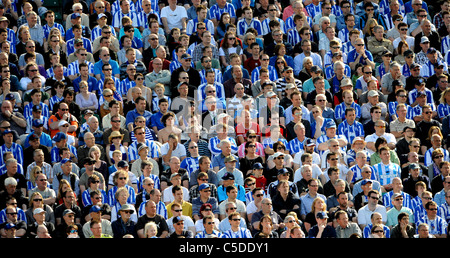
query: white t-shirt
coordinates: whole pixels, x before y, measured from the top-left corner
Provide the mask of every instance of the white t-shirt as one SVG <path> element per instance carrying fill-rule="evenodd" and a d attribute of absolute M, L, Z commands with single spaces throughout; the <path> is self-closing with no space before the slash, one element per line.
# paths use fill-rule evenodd
<path fill-rule="evenodd" d="M 228 48 L 228 55 L 231 55 L 232 53 L 236 53 L 240 55 L 244 54 L 243 53 L 241 48 L 241 50 L 240 53 L 237 53 L 237 47 L 232 47 Z M 223 48 L 221 48 L 223 47 L 219 48 L 219 56 L 225 56 L 225 52 Z"/>
<path fill-rule="evenodd" d="M 167 23 L 170 30 L 176 27 L 180 29 L 182 29 L 182 18 L 188 18 L 187 13 L 185 8 L 181 6 L 176 6 L 175 10 L 170 9 L 170 6 L 167 6 L 161 9 L 161 18 L 165 18 L 167 19 Z"/>

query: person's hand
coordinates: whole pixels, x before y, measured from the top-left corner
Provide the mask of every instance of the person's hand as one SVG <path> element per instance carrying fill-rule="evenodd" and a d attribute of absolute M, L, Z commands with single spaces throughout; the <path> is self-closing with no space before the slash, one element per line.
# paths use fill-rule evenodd
<path fill-rule="evenodd" d="M 315 117 L 317 118 L 315 119 L 317 124 L 319 125 L 323 125 L 324 121 L 324 118 L 322 116 L 317 116 L 319 117 Z"/>
<path fill-rule="evenodd" d="M 324 222 L 323 224 L 319 224 L 318 226 L 319 232 L 323 232 L 326 226 L 326 225 Z"/>
<path fill-rule="evenodd" d="M 4 113 L 5 116 L 9 118 L 11 116 L 11 112 L 9 110 L 5 110 Z"/>

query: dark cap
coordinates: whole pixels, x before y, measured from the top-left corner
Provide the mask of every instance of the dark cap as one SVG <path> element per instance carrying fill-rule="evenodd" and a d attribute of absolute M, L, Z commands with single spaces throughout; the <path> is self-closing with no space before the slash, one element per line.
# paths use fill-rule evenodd
<path fill-rule="evenodd" d="M 321 219 L 327 219 L 328 217 L 327 213 L 323 211 L 320 212 L 316 214 L 316 218 Z"/>
<path fill-rule="evenodd" d="M 129 166 L 128 162 L 124 160 L 120 160 L 117 165 L 118 168 L 122 168 L 129 167 Z"/>
<path fill-rule="evenodd" d="M 181 58 L 182 59 L 192 59 L 191 55 L 190 55 L 186 53 L 182 55 Z"/>
<path fill-rule="evenodd" d="M 428 54 L 436 53 L 437 51 L 434 47 L 430 47 L 427 51 L 427 55 Z"/>
<path fill-rule="evenodd" d="M 317 65 L 313 65 L 311 68 L 311 72 L 317 73 L 322 72 L 322 69 Z"/>
<path fill-rule="evenodd" d="M 42 108 L 41 105 L 35 105 L 32 107 L 32 111 L 35 112 L 42 112 Z"/>
<path fill-rule="evenodd" d="M 263 165 L 259 162 L 258 162 L 254 164 L 252 168 L 255 169 L 263 169 Z"/>
<path fill-rule="evenodd" d="M 172 221 L 173 223 L 174 224 L 175 224 L 181 221 L 185 221 L 184 220 L 181 216 L 178 216 L 174 217 Z"/>
<path fill-rule="evenodd" d="M 278 175 L 282 175 L 290 172 L 285 168 L 281 168 L 283 169 L 279 169 L 277 173 Z"/>
<path fill-rule="evenodd" d="M 235 178 L 233 174 L 228 172 L 227 172 L 222 176 L 222 180 L 234 180 Z"/>
<path fill-rule="evenodd" d="M 15 100 L 15 98 L 14 94 L 10 93 L 9 93 L 5 95 L 5 100 Z"/>
<path fill-rule="evenodd" d="M 40 137 L 38 135 L 34 134 L 30 134 L 28 141 L 31 142 L 35 140 L 40 139 Z"/>

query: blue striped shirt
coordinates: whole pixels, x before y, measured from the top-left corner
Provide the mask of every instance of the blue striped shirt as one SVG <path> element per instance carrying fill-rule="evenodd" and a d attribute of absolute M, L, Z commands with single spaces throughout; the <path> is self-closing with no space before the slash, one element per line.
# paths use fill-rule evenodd
<path fill-rule="evenodd" d="M 219 69 L 211 68 L 212 69 L 215 71 L 215 82 L 218 83 L 222 84 L 223 82 L 223 77 L 222 73 Z M 207 83 L 206 76 L 206 70 L 204 69 L 200 71 L 199 72 L 201 80 L 201 82 L 199 83 L 203 84 Z M 223 98 L 225 97 L 223 94 Z"/>
<path fill-rule="evenodd" d="M 432 153 L 435 150 L 433 149 L 435 148 L 431 147 L 425 152 L 424 159 L 424 165 L 428 167 L 429 165 L 433 164 Z M 438 148 L 443 152 L 444 156 L 444 161 L 449 161 L 449 157 L 450 157 L 448 150 L 447 150 L 444 148 Z"/>
<path fill-rule="evenodd" d="M 285 27 L 287 32 L 291 31 L 291 29 L 295 31 L 296 30 L 295 27 L 294 18 L 295 14 L 291 15 L 293 16 L 288 17 L 285 21 Z M 311 18 L 312 17 L 306 16 L 306 20 L 308 24 L 312 29 L 313 26 L 313 22 Z M 313 40 L 313 36 L 311 33 L 311 40 Z M 294 44 L 293 45 L 294 47 Z"/>
<path fill-rule="evenodd" d="M 222 83 L 216 81 L 214 84 L 216 91 L 216 97 L 219 99 L 225 99 L 225 94 L 224 87 Z M 205 89 L 207 85 L 206 81 L 197 88 L 197 97 L 198 97 L 197 101 L 203 101 L 206 97 Z"/>
<path fill-rule="evenodd" d="M 300 141 L 298 138 L 294 138 L 288 142 L 287 149 L 291 152 L 289 153 L 293 154 L 300 152 L 302 150 L 304 150 L 304 141 Z M 305 137 L 305 140 L 309 138 Z"/>
<path fill-rule="evenodd" d="M 278 75 L 278 74 L 274 66 L 268 65 L 269 77 L 269 79 L 273 82 L 274 82 L 279 78 Z M 259 66 L 254 68 L 251 74 L 251 79 L 252 83 L 254 83 L 260 79 L 260 69 L 263 67 Z"/>
<path fill-rule="evenodd" d="M 149 147 L 149 151 L 148 156 L 152 158 L 158 158 L 160 157 L 159 152 L 159 148 L 157 144 L 153 141 L 145 139 L 145 144 Z M 136 141 L 134 141 L 128 148 L 128 153 L 129 161 L 133 161 L 138 159 L 139 158 L 137 146 L 138 142 Z"/>
<path fill-rule="evenodd" d="M 230 16 L 232 18 L 236 18 L 236 12 L 235 8 L 232 4 L 227 2 L 222 10 L 217 3 L 211 7 L 209 11 L 210 17 L 211 19 L 215 19 L 220 22 L 220 18 L 223 13 L 227 12 Z"/>
<path fill-rule="evenodd" d="M 108 191 L 108 196 L 109 204 L 111 207 L 115 205 L 116 205 L 117 201 L 115 195 L 119 187 L 115 186 Z M 130 204 L 135 204 L 136 202 L 136 194 L 134 188 L 128 185 L 123 186 L 128 189 L 129 196 L 126 203 Z"/>
<path fill-rule="evenodd" d="M 373 224 L 368 224 L 363 230 L 363 238 L 369 238 L 371 234 L 371 230 L 373 226 Z M 390 238 L 390 230 L 388 226 L 384 225 L 383 224 L 383 228 L 386 238 Z"/>
<path fill-rule="evenodd" d="M 383 205 L 386 207 L 393 208 L 394 206 L 392 202 L 393 191 L 389 191 L 383 195 Z M 403 199 L 402 207 L 406 207 L 412 210 L 413 208 L 413 204 L 411 196 L 407 193 L 403 192 L 401 192 Z"/>
<path fill-rule="evenodd" d="M 52 164 L 61 161 L 61 157 L 59 153 L 59 148 L 55 146 L 51 149 L 50 153 L 51 155 L 51 160 Z M 76 157 L 77 157 L 77 152 L 76 148 L 72 145 L 68 145 L 65 147 L 68 147 L 70 152 Z"/>
<path fill-rule="evenodd" d="M 153 174 L 151 174 L 148 176 L 141 175 L 137 180 L 138 181 L 137 184 L 138 191 L 139 193 L 145 191 L 145 190 L 142 185 L 145 178 L 151 178 L 154 182 L 154 188 L 157 189 L 161 189 L 161 187 L 160 180 L 158 176 Z"/>
<path fill-rule="evenodd" d="M 75 61 L 69 64 L 67 68 L 67 75 L 74 75 L 79 74 L 79 60 L 75 60 Z M 94 73 L 94 66 L 91 62 L 87 61 L 85 61 L 86 65 L 87 63 L 89 68 L 89 73 L 92 74 Z"/>
<path fill-rule="evenodd" d="M 409 104 L 412 105 L 415 101 L 419 93 L 417 89 L 415 88 L 409 92 L 408 95 Z M 433 104 L 434 106 L 434 102 L 433 95 L 432 91 L 427 88 L 424 89 L 424 90 L 427 96 L 427 104 Z"/>
<path fill-rule="evenodd" d="M 134 87 L 135 85 L 136 87 L 136 82 L 134 81 L 130 81 L 130 80 L 128 77 L 124 79 L 120 82 L 120 86 L 119 89 L 117 89 L 122 96 L 126 96 L 129 89 Z"/>
<path fill-rule="evenodd" d="M 416 105 L 415 107 L 412 107 L 411 114 L 412 117 L 418 116 L 422 115 L 423 109 L 420 105 Z M 436 111 L 436 108 L 433 102 L 431 105 L 429 102 L 428 104 L 431 108 L 432 111 Z"/>
<path fill-rule="evenodd" d="M 388 105 L 388 111 L 390 115 L 396 114 L 396 109 L 398 105 L 398 102 L 396 101 L 394 102 L 389 102 Z M 412 120 L 414 118 L 413 113 L 413 108 L 409 105 L 406 102 L 405 104 L 407 108 L 407 111 L 406 118 Z"/>
<path fill-rule="evenodd" d="M 271 32 L 269 25 L 270 21 L 271 21 L 270 18 L 267 18 L 263 20 L 261 24 L 262 26 L 262 34 L 259 35 L 266 35 Z M 284 21 L 280 18 L 275 18 L 278 20 L 280 24 L 280 28 L 285 35 L 286 33 L 286 29 Z"/>
<path fill-rule="evenodd" d="M 32 117 L 32 110 L 35 105 L 31 102 L 25 106 L 24 109 L 24 114 L 23 114 L 26 119 Z M 42 102 L 40 102 L 39 105 L 40 106 L 42 111 L 41 110 L 41 115 L 47 118 L 51 117 L 50 116 L 49 109 L 48 105 Z"/>
<path fill-rule="evenodd" d="M 202 157 L 200 156 L 196 157 L 188 157 L 183 160 L 180 165 L 180 168 L 186 169 L 187 170 L 189 175 L 193 172 L 199 169 L 199 159 Z"/>
<path fill-rule="evenodd" d="M 16 208 L 17 216 L 17 220 L 20 221 L 24 221 L 28 226 L 27 221 L 27 217 L 25 211 L 20 208 Z M 5 207 L 4 209 L 0 211 L 0 224 L 7 222 L 7 218 L 6 209 Z"/>
<path fill-rule="evenodd" d="M 219 144 L 221 140 L 217 137 L 219 136 L 214 136 L 216 137 L 210 138 L 208 145 L 208 148 L 213 155 L 218 155 L 222 153 L 222 151 L 218 145 Z M 227 137 L 227 141 L 228 139 L 231 143 L 231 152 L 232 154 L 236 154 L 238 151 L 238 147 L 236 142 L 234 138 L 230 137 Z"/>
<path fill-rule="evenodd" d="M 353 176 L 351 182 L 353 183 L 361 179 L 362 179 L 362 173 L 361 175 L 362 168 L 361 168 L 356 164 L 349 168 L 350 169 L 348 170 L 353 172 Z M 371 176 L 371 180 L 375 180 L 374 170 L 373 167 L 370 167 L 370 168 L 372 172 Z"/>
<path fill-rule="evenodd" d="M 68 56 L 73 53 L 75 52 L 74 43 L 74 38 L 69 40 L 66 43 L 67 52 L 66 55 Z M 86 52 L 92 53 L 92 44 L 90 40 L 87 38 L 83 37 L 81 38 L 83 42 L 83 47 L 88 51 Z"/>
<path fill-rule="evenodd" d="M 400 177 L 401 173 L 401 169 L 399 165 L 395 163 L 390 162 L 390 163 L 386 165 L 381 162 L 373 166 L 375 171 L 375 176 L 382 186 L 384 185 L 391 184 L 394 177 Z"/>
<path fill-rule="evenodd" d="M 211 236 L 213 236 L 217 238 L 223 238 L 223 234 L 221 232 L 214 230 L 213 230 L 212 234 L 207 234 L 205 230 L 204 231 L 199 233 L 195 235 L 195 238 L 211 238 Z"/>
<path fill-rule="evenodd" d="M 317 6 L 312 3 L 306 6 L 305 7 L 305 8 L 308 13 L 310 17 L 314 17 L 318 14 L 322 12 L 321 8 L 322 4 L 322 2 L 319 2 L 319 4 Z"/>
<path fill-rule="evenodd" d="M 190 36 L 195 32 L 197 31 L 198 16 L 197 18 L 189 20 L 186 25 L 186 33 L 189 37 Z M 214 36 L 215 29 L 214 24 L 211 20 L 207 19 L 206 19 L 202 21 L 205 23 L 207 32 L 208 31 L 211 32 L 211 35 Z"/>
<path fill-rule="evenodd" d="M 88 206 L 93 204 L 90 195 L 90 193 L 89 188 L 82 193 L 82 202 L 84 207 Z M 105 203 L 109 204 L 108 201 L 108 197 L 106 193 L 103 189 L 97 189 L 101 192 L 102 196 L 103 203 Z"/>
<path fill-rule="evenodd" d="M 45 24 L 43 27 L 44 35 L 45 39 L 48 39 L 49 34 L 51 30 L 51 29 L 56 28 L 59 30 L 63 40 L 64 40 L 65 36 L 65 32 L 64 27 L 60 24 L 55 22 L 53 26 L 51 27 L 48 26 L 48 24 Z"/>
<path fill-rule="evenodd" d="M 223 234 L 222 238 L 253 238 L 250 231 L 246 228 L 241 228 L 241 226 L 237 232 L 235 232 L 231 229 L 227 231 L 223 232 Z"/>
<path fill-rule="evenodd" d="M 91 42 L 94 42 L 95 39 L 99 37 L 101 37 L 102 28 L 98 25 L 92 29 L 91 34 Z M 109 27 L 110 25 L 112 35 L 116 37 L 116 32 L 112 26 L 110 24 Z"/>
<path fill-rule="evenodd" d="M 14 142 L 13 142 L 10 148 L 7 147 L 6 144 L 3 144 L 0 148 L 0 157 L 3 157 L 4 153 L 7 152 L 11 152 L 16 160 L 18 164 L 23 165 L 23 150 L 22 146 Z M 5 164 L 3 158 L 1 158 L 0 161 L 0 165 L 1 165 Z"/>
<path fill-rule="evenodd" d="M 448 223 L 450 222 L 450 208 L 449 204 L 445 203 L 443 203 L 439 208 L 439 213 L 442 218 Z"/>
<path fill-rule="evenodd" d="M 263 28 L 262 24 L 257 18 L 253 18 L 250 22 L 251 23 L 247 23 L 247 20 L 244 18 L 237 22 L 237 35 L 240 36 L 244 36 L 248 28 L 255 28 L 258 33 L 258 35 L 263 35 Z"/>
<path fill-rule="evenodd" d="M 416 222 L 416 226 L 420 225 L 422 223 L 426 223 L 429 227 L 429 234 L 435 235 L 436 234 L 447 234 L 447 228 L 448 224 L 444 219 L 439 216 L 436 216 L 436 218 L 432 220 L 429 219 L 427 215 L 423 216 Z M 416 231 L 418 234 L 418 226 L 416 229 Z"/>
<path fill-rule="evenodd" d="M 149 24 L 148 23 L 148 16 L 151 14 L 155 14 L 157 17 L 158 22 L 161 24 L 161 22 L 159 12 L 155 12 L 153 8 L 152 9 L 148 14 L 143 11 L 140 11 L 138 14 L 138 27 L 142 27 L 145 29 L 147 29 Z M 135 2 L 141 4 L 142 2 L 140 1 Z"/>
<path fill-rule="evenodd" d="M 449 105 L 446 103 L 442 103 L 438 105 L 437 109 L 438 117 L 441 119 L 445 117 L 446 116 L 450 115 L 450 105 Z"/>
<path fill-rule="evenodd" d="M 335 119 L 338 119 L 345 120 L 345 112 L 347 108 L 347 105 L 343 102 L 341 103 L 335 107 Z M 351 107 L 355 109 L 356 113 L 356 117 L 357 119 L 361 118 L 361 109 L 360 105 L 354 102 L 352 102 L 350 106 Z"/>
<path fill-rule="evenodd" d="M 352 125 L 348 124 L 347 120 L 344 120 L 343 122 L 338 125 L 337 134 L 340 135 L 344 135 L 347 139 L 349 143 L 352 143 L 354 138 L 357 137 L 363 137 L 363 139 L 365 135 L 364 128 L 363 124 L 357 121 L 354 121 Z"/>
<path fill-rule="evenodd" d="M 131 18 L 133 27 L 138 27 L 138 14 L 135 12 L 130 10 L 127 14 L 125 14 L 120 10 L 113 15 L 113 17 L 111 25 L 115 28 L 119 28 L 120 30 L 123 26 L 122 25 L 122 18 L 126 16 Z"/>

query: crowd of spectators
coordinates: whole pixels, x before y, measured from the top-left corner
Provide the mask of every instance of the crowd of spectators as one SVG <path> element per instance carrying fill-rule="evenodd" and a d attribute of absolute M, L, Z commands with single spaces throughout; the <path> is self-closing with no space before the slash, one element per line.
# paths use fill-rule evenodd
<path fill-rule="evenodd" d="M 46 5 L 47 0 L 3 0 L 0 7 L 0 237 L 8 238 L 447 238 L 450 219 L 450 91 L 448 86 L 450 55 L 450 0 L 439 0 L 432 5 L 422 0 L 303 0 L 64 0 L 57 11 Z"/>

